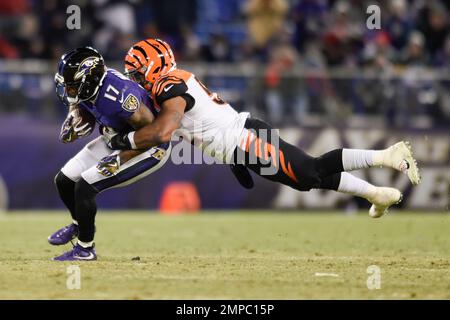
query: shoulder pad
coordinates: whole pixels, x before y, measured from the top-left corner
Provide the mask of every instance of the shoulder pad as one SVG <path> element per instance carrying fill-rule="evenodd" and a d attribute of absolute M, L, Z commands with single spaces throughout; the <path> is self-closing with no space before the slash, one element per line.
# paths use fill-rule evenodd
<path fill-rule="evenodd" d="M 147 92 L 137 84 L 124 77 L 120 74 L 118 75 L 108 70 L 110 76 L 105 79 L 102 85 L 102 89 L 100 91 L 99 96 L 96 102 L 96 106 L 101 113 L 111 115 L 116 114 L 124 116 L 128 116 L 135 112 L 140 106 L 142 98 Z"/>
<path fill-rule="evenodd" d="M 184 80 L 179 78 L 175 76 L 167 76 L 162 78 L 155 83 L 152 91 L 154 99 L 158 105 L 161 105 L 164 101 L 175 97 L 180 96 L 187 92 L 188 88 Z"/>

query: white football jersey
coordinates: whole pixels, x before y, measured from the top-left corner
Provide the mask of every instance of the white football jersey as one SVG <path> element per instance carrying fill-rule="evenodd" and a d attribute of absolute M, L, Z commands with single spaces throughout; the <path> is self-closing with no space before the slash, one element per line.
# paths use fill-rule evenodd
<path fill-rule="evenodd" d="M 220 99 L 216 93 L 211 93 L 193 74 L 186 71 L 177 69 L 159 78 L 153 86 L 152 93 L 156 108 L 159 109 L 161 104 L 166 100 L 176 96 L 187 95 L 187 101 L 191 101 L 186 108 L 181 124 L 180 134 L 186 139 L 194 145 L 202 149 L 204 153 L 225 163 L 230 163 L 232 159 L 233 153 L 236 147 L 243 138 L 245 121 L 249 116 L 248 112 L 239 113 L 235 110 L 227 103 Z"/>

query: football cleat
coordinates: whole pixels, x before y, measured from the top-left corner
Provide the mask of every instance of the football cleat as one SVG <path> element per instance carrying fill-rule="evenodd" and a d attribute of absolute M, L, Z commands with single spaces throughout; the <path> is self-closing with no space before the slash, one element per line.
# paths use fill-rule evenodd
<path fill-rule="evenodd" d="M 77 225 L 73 223 L 60 229 L 48 237 L 48 242 L 52 245 L 62 245 L 66 244 L 77 237 L 78 235 L 78 225 Z"/>
<path fill-rule="evenodd" d="M 374 195 L 367 199 L 372 203 L 371 209 L 370 207 L 369 212 L 370 217 L 374 218 L 378 218 L 388 213 L 389 207 L 402 201 L 403 197 L 402 193 L 398 189 L 385 187 L 377 187 Z"/>
<path fill-rule="evenodd" d="M 386 154 L 383 161 L 386 165 L 391 167 L 399 171 L 406 173 L 409 179 L 413 185 L 418 185 L 421 179 L 418 167 L 417 162 L 413 157 L 413 155 L 410 143 L 402 141 L 393 145 L 386 150 Z"/>
<path fill-rule="evenodd" d="M 78 244 L 76 244 L 73 248 L 73 249 L 63 254 L 52 259 L 52 260 L 57 261 L 92 261 L 97 260 L 97 256 L 96 253 L 94 246 L 87 248 L 85 248 Z"/>

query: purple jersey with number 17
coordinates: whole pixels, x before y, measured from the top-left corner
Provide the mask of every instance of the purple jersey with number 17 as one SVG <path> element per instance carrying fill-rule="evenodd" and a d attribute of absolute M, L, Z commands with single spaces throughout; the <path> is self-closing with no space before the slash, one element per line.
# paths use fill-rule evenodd
<path fill-rule="evenodd" d="M 155 116 L 157 114 L 150 97 L 146 90 L 136 83 L 130 80 L 122 74 L 114 69 L 108 68 L 99 90 L 96 100 L 94 102 L 88 101 L 80 103 L 80 105 L 94 115 L 99 124 L 110 127 L 121 133 L 129 132 L 135 130 L 126 121 L 141 105 L 146 105 Z"/>

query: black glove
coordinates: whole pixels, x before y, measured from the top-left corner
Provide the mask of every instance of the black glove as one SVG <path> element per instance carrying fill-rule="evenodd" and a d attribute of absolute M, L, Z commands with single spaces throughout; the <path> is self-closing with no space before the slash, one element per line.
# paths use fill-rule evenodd
<path fill-rule="evenodd" d="M 109 141 L 108 145 L 111 149 L 116 150 L 131 150 L 133 149 L 130 142 L 128 138 L 128 133 L 123 133 L 125 134 L 118 134 L 112 137 Z"/>
<path fill-rule="evenodd" d="M 105 126 L 101 126 L 100 128 L 100 132 L 102 135 L 104 140 L 108 147 L 114 150 L 129 150 L 133 149 L 130 142 L 129 141 L 128 137 L 128 133 L 120 134 L 122 133 L 117 133 L 113 128 Z"/>

